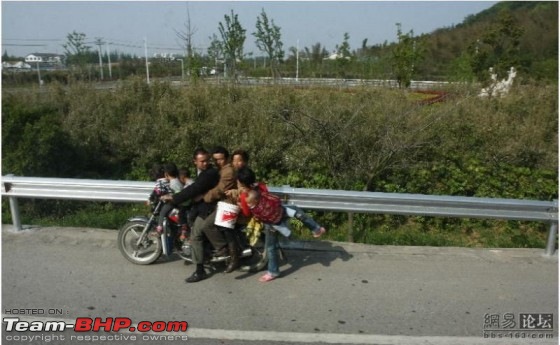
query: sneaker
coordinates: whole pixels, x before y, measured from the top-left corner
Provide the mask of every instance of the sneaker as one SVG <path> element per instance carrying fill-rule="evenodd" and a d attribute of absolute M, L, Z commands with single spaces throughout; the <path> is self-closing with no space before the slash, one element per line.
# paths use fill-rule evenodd
<path fill-rule="evenodd" d="M 267 273 L 260 277 L 259 280 L 261 282 L 268 282 L 277 278 L 277 276 L 275 276 L 267 272 Z"/>
<path fill-rule="evenodd" d="M 319 238 L 324 234 L 326 233 L 326 229 L 323 227 L 320 228 L 313 233 L 313 237 L 315 238 Z"/>

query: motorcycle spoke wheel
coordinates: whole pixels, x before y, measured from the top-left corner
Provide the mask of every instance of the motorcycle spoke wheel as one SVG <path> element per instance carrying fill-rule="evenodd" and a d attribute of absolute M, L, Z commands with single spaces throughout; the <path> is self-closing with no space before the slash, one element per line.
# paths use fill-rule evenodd
<path fill-rule="evenodd" d="M 147 265 L 156 261 L 162 255 L 162 246 L 159 237 L 154 237 L 146 236 L 138 245 L 138 241 L 146 224 L 143 222 L 129 222 L 122 227 L 119 231 L 118 240 L 118 247 L 124 257 L 132 263 L 143 265 Z"/>
<path fill-rule="evenodd" d="M 256 272 L 260 271 L 266 267 L 268 263 L 268 260 L 264 244 L 262 241 L 258 241 L 256 245 L 251 247 L 252 253 L 251 257 L 241 258 L 241 265 L 239 269 L 246 272 Z"/>

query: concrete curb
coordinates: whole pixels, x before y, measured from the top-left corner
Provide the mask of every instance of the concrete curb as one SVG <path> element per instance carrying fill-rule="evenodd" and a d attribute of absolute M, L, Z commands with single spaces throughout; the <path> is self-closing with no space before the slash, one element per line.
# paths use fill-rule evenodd
<path fill-rule="evenodd" d="M 558 252 L 551 256 L 545 256 L 543 248 L 473 248 L 451 247 L 404 246 L 373 245 L 322 240 L 288 240 L 281 238 L 280 243 L 281 247 L 288 250 L 303 251 L 331 252 L 341 254 L 391 255 L 398 256 L 454 256 L 493 260 L 530 259 L 539 259 L 558 262 Z M 3 241 L 15 241 L 17 236 L 19 240 L 24 240 L 26 236 L 38 237 L 46 243 L 58 242 L 75 245 L 86 243 L 92 245 L 107 247 L 117 245 L 117 230 L 74 227 L 56 227 L 24 226 L 24 230 L 17 232 L 11 224 L 2 224 L 2 235 Z"/>

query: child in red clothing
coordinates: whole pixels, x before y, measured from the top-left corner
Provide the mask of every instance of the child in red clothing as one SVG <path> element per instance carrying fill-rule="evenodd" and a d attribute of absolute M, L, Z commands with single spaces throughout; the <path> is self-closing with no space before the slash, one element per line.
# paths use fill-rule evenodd
<path fill-rule="evenodd" d="M 299 220 L 313 232 L 313 236 L 317 238 L 321 236 L 326 232 L 325 228 L 318 224 L 298 207 L 294 205 L 287 205 L 283 206 L 279 197 L 268 194 L 268 189 L 264 183 L 256 183 L 255 173 L 251 169 L 244 167 L 237 172 L 237 181 L 239 193 L 239 203 L 242 213 L 246 216 L 252 215 L 256 218 L 264 223 L 269 225 L 275 230 L 287 237 L 291 234 L 288 224 L 288 218 L 295 218 Z M 266 242 L 266 247 L 268 259 L 268 272 L 258 280 L 262 282 L 267 282 L 272 280 L 279 276 L 277 245 L 277 236 L 271 236 L 267 231 Z"/>

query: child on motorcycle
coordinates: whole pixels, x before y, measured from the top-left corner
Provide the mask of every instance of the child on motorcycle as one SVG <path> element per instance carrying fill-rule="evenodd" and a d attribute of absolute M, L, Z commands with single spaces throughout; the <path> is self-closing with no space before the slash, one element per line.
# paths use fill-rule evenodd
<path fill-rule="evenodd" d="M 155 164 L 150 171 L 150 179 L 156 182 L 154 188 L 151 193 L 149 197 L 149 201 L 146 202 L 146 204 L 158 202 L 160 196 L 171 193 L 169 182 L 164 175 L 164 170 L 162 164 Z"/>
<path fill-rule="evenodd" d="M 315 238 L 321 237 L 327 230 L 314 221 L 310 216 L 306 214 L 298 207 L 294 205 L 282 205 L 280 198 L 269 193 L 265 184 L 261 182 L 256 183 L 256 178 L 254 172 L 245 166 L 237 171 L 237 181 L 239 193 L 239 197 L 238 202 L 242 213 L 246 216 L 252 215 L 256 218 L 264 223 L 269 225 L 275 230 L 287 237 L 291 234 L 288 224 L 288 218 L 295 218 L 299 220 L 308 228 L 312 231 Z M 277 237 L 266 232 L 266 247 L 268 258 L 268 272 L 258 279 L 261 282 L 267 282 L 277 278 L 280 274 L 278 264 Z"/>
<path fill-rule="evenodd" d="M 185 241 L 188 237 L 188 232 L 194 221 L 188 217 L 188 211 L 192 203 L 190 200 L 180 205 L 179 206 L 179 220 L 181 227 L 180 241 Z M 178 171 L 178 177 L 184 188 L 188 187 L 190 185 L 194 182 L 189 176 L 189 169 L 185 167 L 181 167 Z"/>
<path fill-rule="evenodd" d="M 169 189 L 167 193 L 161 194 L 163 195 L 171 193 L 178 193 L 183 189 L 183 185 L 178 177 L 178 171 L 177 166 L 173 163 L 168 163 L 163 166 L 164 178 L 169 183 Z M 158 234 L 163 234 L 163 223 L 165 218 L 168 214 L 175 206 L 171 203 L 165 203 L 161 209 L 156 230 Z M 165 184 L 162 180 L 161 184 L 164 185 Z"/>

